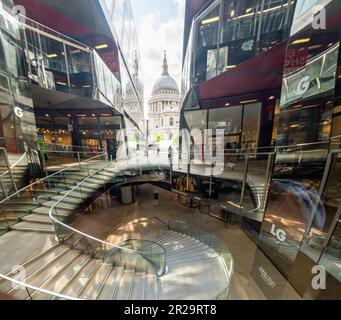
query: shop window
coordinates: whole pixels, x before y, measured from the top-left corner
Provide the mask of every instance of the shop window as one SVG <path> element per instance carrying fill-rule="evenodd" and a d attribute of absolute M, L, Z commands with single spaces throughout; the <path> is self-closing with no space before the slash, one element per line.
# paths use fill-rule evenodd
<path fill-rule="evenodd" d="M 190 131 L 193 129 L 199 129 L 202 131 L 204 131 L 207 127 L 207 111 L 205 110 L 197 110 L 199 111 L 195 111 L 185 112 L 185 117 L 184 115 L 189 131 Z"/>
<path fill-rule="evenodd" d="M 258 145 L 259 130 L 261 117 L 262 103 L 257 103 L 253 104 L 249 104 L 244 106 L 243 130 L 242 133 L 242 148 L 254 150 L 257 149 Z"/>
<path fill-rule="evenodd" d="M 242 118 L 242 112 L 243 106 L 236 106 L 232 107 L 213 109 L 209 110 L 209 116 L 208 129 L 224 129 L 226 134 L 240 134 L 241 130 Z"/>

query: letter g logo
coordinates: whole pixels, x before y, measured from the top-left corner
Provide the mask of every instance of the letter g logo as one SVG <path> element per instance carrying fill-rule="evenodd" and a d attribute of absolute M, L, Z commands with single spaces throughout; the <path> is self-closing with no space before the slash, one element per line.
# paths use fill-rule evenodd
<path fill-rule="evenodd" d="M 305 76 L 305 77 L 301 79 L 298 85 L 297 90 L 297 95 L 301 95 L 305 94 L 308 90 L 310 85 L 310 78 L 309 76 Z"/>
<path fill-rule="evenodd" d="M 22 118 L 24 114 L 22 109 L 19 107 L 15 107 L 14 110 L 15 115 L 20 118 Z"/>

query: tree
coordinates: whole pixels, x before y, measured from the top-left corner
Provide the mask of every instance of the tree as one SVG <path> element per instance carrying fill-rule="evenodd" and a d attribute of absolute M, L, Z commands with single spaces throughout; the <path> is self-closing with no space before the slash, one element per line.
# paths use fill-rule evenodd
<path fill-rule="evenodd" d="M 164 141 L 164 137 L 162 133 L 158 133 L 155 137 L 155 141 L 158 143 L 160 143 L 163 139 Z"/>

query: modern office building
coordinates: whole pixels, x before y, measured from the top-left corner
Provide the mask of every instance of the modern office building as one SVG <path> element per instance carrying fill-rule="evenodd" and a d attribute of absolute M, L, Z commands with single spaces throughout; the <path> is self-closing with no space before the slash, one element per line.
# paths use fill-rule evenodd
<path fill-rule="evenodd" d="M 340 194 L 340 69 L 341 9 L 338 0 L 187 0 L 185 12 L 183 70 L 181 93 L 179 147 L 165 153 L 151 154 L 141 152 L 145 133 L 143 117 L 143 79 L 132 10 L 128 0 L 90 1 L 84 7 L 84 0 L 2 0 L 0 8 L 0 252 L 0 299 L 43 300 L 53 299 L 126 300 L 329 299 L 341 299 L 340 226 L 341 211 Z M 149 106 L 155 125 L 162 126 L 162 112 L 171 113 L 180 103 L 178 86 L 169 74 L 166 55 L 161 76 L 156 82 Z M 192 137 L 185 133 L 194 129 Z"/>
<path fill-rule="evenodd" d="M 21 21 L 21 32 L 17 31 L 19 49 L 25 54 L 26 60 L 23 80 L 30 93 L 39 137 L 48 143 L 102 148 L 106 150 L 118 139 L 118 131 L 124 129 L 126 138 L 133 140 L 144 139 L 143 88 L 138 78 L 139 51 L 130 2 L 125 0 L 119 3 L 103 1 L 95 1 L 85 8 L 82 1 L 62 2 L 17 0 L 13 4 L 18 11 L 26 16 L 18 19 Z"/>
<path fill-rule="evenodd" d="M 176 81 L 170 76 L 169 71 L 167 57 L 165 51 L 161 76 L 155 82 L 153 88 L 151 97 L 148 102 L 149 106 L 149 110 L 148 114 L 149 120 L 149 140 L 150 142 L 154 141 L 158 135 L 162 140 L 171 141 L 179 136 L 179 123 L 180 101 L 180 92 Z"/>
<path fill-rule="evenodd" d="M 225 149 L 237 149 L 241 152 L 255 152 L 254 157 L 246 163 L 249 175 L 255 174 L 252 170 L 261 170 L 261 164 L 255 158 L 268 157 L 269 150 L 275 150 L 275 160 L 271 172 L 268 196 L 262 213 L 236 201 L 232 205 L 237 206 L 243 218 L 244 229 L 253 236 L 258 245 L 303 297 L 328 298 L 340 296 L 340 203 L 336 185 L 340 185 L 339 156 L 340 138 L 338 110 L 339 106 L 340 58 L 340 2 L 331 0 L 321 1 L 299 0 L 187 1 L 186 6 L 182 94 L 185 101 L 182 107 L 180 125 L 182 129 L 225 129 Z M 328 290 L 313 290 L 310 284 L 314 275 L 310 270 L 316 265 L 324 267 L 327 271 Z M 276 238 L 275 230 L 280 230 L 285 236 Z M 217 193 L 223 192 L 223 186 L 218 187 Z M 225 206 L 217 215 L 225 212 Z"/>

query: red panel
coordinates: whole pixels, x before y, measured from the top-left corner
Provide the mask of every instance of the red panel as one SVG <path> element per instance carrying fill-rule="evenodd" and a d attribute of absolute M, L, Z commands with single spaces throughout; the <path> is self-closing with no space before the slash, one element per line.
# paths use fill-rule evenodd
<path fill-rule="evenodd" d="M 69 35 L 78 35 L 89 34 L 89 30 L 61 13 L 52 8 L 48 6 L 43 4 L 40 0 L 14 0 L 14 4 L 24 6 L 26 10 L 26 16 L 61 33 Z"/>
<path fill-rule="evenodd" d="M 283 43 L 266 52 L 246 61 L 235 68 L 220 75 L 212 79 L 202 83 L 198 87 L 199 95 L 202 100 L 213 99 L 232 96 L 242 95 L 280 88 L 282 84 L 283 70 L 286 48 L 286 43 Z"/>

